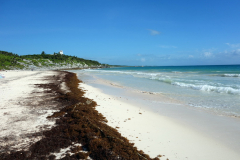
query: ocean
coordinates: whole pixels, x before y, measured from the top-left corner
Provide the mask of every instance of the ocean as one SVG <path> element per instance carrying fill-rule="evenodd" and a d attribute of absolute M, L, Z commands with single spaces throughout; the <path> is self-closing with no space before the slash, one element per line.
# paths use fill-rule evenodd
<path fill-rule="evenodd" d="M 132 67 L 104 68 L 106 69 L 91 69 L 79 70 L 78 72 L 117 83 L 121 85 L 142 91 L 157 93 L 159 93 L 185 103 L 192 107 L 196 107 L 202 109 L 214 112 L 218 114 L 230 116 L 240 116 L 240 65 L 213 65 L 209 66 L 154 66 Z"/>

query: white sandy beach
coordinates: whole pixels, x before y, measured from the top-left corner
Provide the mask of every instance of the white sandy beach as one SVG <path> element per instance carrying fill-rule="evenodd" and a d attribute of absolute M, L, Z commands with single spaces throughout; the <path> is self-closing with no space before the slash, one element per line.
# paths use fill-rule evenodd
<path fill-rule="evenodd" d="M 136 147 L 153 157 L 160 155 L 165 155 L 160 159 L 181 160 L 208 160 L 212 159 L 225 160 L 240 160 L 240 131 L 239 127 L 240 121 L 238 118 L 219 116 L 199 110 L 191 108 L 180 103 L 162 96 L 127 90 L 118 86 L 100 81 L 92 82 L 91 81 L 79 84 L 86 92 L 86 97 L 90 98 L 96 101 L 98 105 L 96 109 L 106 117 L 109 125 L 115 128 L 117 127 L 120 133 L 134 143 Z M 35 108 L 44 100 L 43 89 L 36 88 L 33 84 L 43 84 L 51 82 L 44 80 L 44 77 L 49 75 L 53 76 L 57 73 L 53 71 L 1 71 L 0 74 L 4 74 L 5 78 L 0 79 L 0 127 L 1 125 L 0 134 L 1 146 L 9 146 L 13 149 L 26 149 L 32 143 L 37 141 L 42 137 L 29 138 L 28 135 L 54 126 L 55 122 L 47 120 L 46 117 L 56 111 L 53 104 L 40 105 L 43 108 Z M 156 106 L 156 108 L 149 109 L 149 106 Z M 62 89 L 67 89 L 62 83 Z M 57 158 L 61 158 L 60 154 Z"/>
<path fill-rule="evenodd" d="M 55 121 L 51 121 L 46 119 L 47 116 L 52 115 L 52 113 L 56 111 L 54 104 L 45 103 L 45 98 L 50 98 L 47 93 L 43 93 L 44 89 L 38 88 L 33 84 L 43 84 L 50 83 L 50 80 L 45 80 L 45 76 L 51 76 L 59 74 L 53 71 L 7 71 L 1 71 L 0 73 L 6 77 L 1 79 L 0 80 L 0 139 L 1 147 L 8 147 L 15 150 L 19 150 L 21 149 L 28 150 L 29 145 L 37 141 L 43 137 L 41 135 L 37 136 L 32 136 L 30 135 L 43 130 L 45 130 L 50 128 L 55 125 Z"/>
<path fill-rule="evenodd" d="M 90 98 L 96 101 L 98 105 L 97 110 L 105 116 L 108 121 L 108 125 L 118 129 L 120 133 L 134 143 L 136 147 L 153 157 L 159 155 L 165 155 L 160 159 L 181 160 L 211 160 L 215 159 L 222 160 L 240 160 L 240 139 L 240 132 L 239 128 L 240 122 L 239 118 L 224 117 L 203 111 L 191 108 L 180 103 L 162 96 L 136 92 L 127 90 L 116 85 L 104 82 L 100 80 L 90 81 L 79 86 L 86 90 L 86 97 Z M 156 106 L 156 109 L 149 110 L 148 106 Z"/>
<path fill-rule="evenodd" d="M 0 79 L 0 142 L 0 152 L 6 148 L 12 150 L 16 151 L 21 150 L 29 150 L 30 145 L 42 139 L 42 135 L 38 132 L 46 131 L 55 126 L 55 120 L 50 120 L 46 117 L 51 115 L 55 112 L 59 111 L 58 103 L 54 102 L 55 101 L 50 99 L 53 98 L 48 93 L 44 93 L 44 89 L 35 86 L 35 84 L 42 84 L 55 83 L 48 79 L 46 79 L 46 76 L 63 76 L 58 74 L 60 72 L 50 71 L 23 71 L 10 70 L 6 71 L 0 71 L 0 75 L 4 75 L 4 78 Z M 78 143 L 75 143 L 66 148 L 62 148 L 59 152 L 51 153 L 51 154 L 56 156 L 56 159 L 60 159 L 64 157 L 68 153 L 72 155 L 70 148 L 74 146 L 82 146 Z M 62 92 L 67 92 L 69 88 L 66 87 L 65 82 L 61 82 L 60 85 Z M 39 134 L 33 136 L 35 133 Z"/>

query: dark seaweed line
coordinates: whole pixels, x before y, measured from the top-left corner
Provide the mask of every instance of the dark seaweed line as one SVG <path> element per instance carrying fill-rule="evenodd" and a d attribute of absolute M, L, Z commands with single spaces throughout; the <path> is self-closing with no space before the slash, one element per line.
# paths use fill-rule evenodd
<path fill-rule="evenodd" d="M 101 160 L 113 160 L 117 159 L 123 160 L 127 159 L 136 160 L 152 160 L 150 157 L 142 151 L 134 147 L 134 143 L 130 143 L 126 138 L 122 137 L 120 133 L 115 129 L 106 124 L 107 121 L 105 117 L 95 109 L 97 103 L 83 96 L 85 91 L 78 89 L 78 84 L 81 82 L 74 73 L 61 71 L 60 73 L 65 74 L 65 77 L 61 80 L 65 82 L 71 92 L 64 94 L 59 88 L 58 84 L 52 83 L 46 85 L 42 84 L 38 86 L 41 87 L 51 89 L 51 92 L 57 93 L 56 100 L 60 102 L 65 107 L 54 113 L 50 118 L 56 119 L 56 126 L 49 130 L 43 132 L 44 138 L 32 145 L 28 151 L 13 151 L 9 154 L 6 153 L 0 154 L 0 159 L 17 159 L 21 160 L 24 159 L 28 160 L 37 159 L 52 160 L 56 158 L 56 157 L 50 153 L 59 152 L 61 148 L 65 148 L 69 146 L 73 143 L 81 143 L 83 147 L 72 147 L 71 150 L 74 154 L 70 156 L 70 154 L 66 154 L 63 160 L 80 159 L 86 159 L 89 155 L 92 159 Z M 160 160 L 156 156 L 153 160 Z M 86 153 L 80 151 L 89 151 Z"/>

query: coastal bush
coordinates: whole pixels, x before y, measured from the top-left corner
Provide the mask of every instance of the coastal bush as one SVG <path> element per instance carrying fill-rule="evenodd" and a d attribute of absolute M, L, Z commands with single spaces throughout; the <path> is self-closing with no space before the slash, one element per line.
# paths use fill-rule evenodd
<path fill-rule="evenodd" d="M 0 51 L 0 69 L 10 69 L 14 68 L 19 69 L 26 67 L 27 68 L 31 65 L 36 67 L 61 66 L 68 66 L 66 67 L 78 66 L 82 67 L 86 63 L 88 67 L 95 66 L 101 66 L 101 63 L 100 63 L 96 61 L 83 59 L 84 58 L 79 58 L 75 56 L 61 55 L 58 53 L 54 53 L 53 55 L 49 54 L 46 54 L 44 51 L 40 54 L 28 55 L 24 55 L 20 56 L 16 54 L 9 52 L 4 51 Z M 26 66 L 21 64 L 26 64 Z M 20 67 L 19 65 L 20 63 Z"/>

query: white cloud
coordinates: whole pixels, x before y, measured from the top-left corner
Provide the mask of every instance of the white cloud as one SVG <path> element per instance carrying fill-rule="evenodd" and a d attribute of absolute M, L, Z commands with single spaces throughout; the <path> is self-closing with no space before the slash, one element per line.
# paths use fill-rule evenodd
<path fill-rule="evenodd" d="M 227 45 L 233 48 L 235 48 L 240 47 L 240 43 L 236 44 L 225 43 L 227 44 Z"/>
<path fill-rule="evenodd" d="M 147 30 L 149 30 L 151 35 L 156 35 L 160 34 L 160 32 L 155 30 L 149 29 Z"/>
<path fill-rule="evenodd" d="M 240 56 L 240 49 L 236 49 L 236 50 L 231 51 L 231 55 L 236 56 Z"/>
<path fill-rule="evenodd" d="M 235 50 L 228 51 L 220 52 L 219 55 L 230 57 L 229 56 L 231 57 L 240 56 L 240 49 L 237 49 Z"/>
<path fill-rule="evenodd" d="M 194 58 L 194 56 L 192 55 L 187 56 L 190 58 Z"/>
<path fill-rule="evenodd" d="M 213 53 L 209 52 L 204 52 L 204 56 L 208 58 L 211 57 L 213 57 Z"/>
<path fill-rule="evenodd" d="M 141 61 L 144 62 L 147 60 L 145 58 L 141 58 Z"/>

